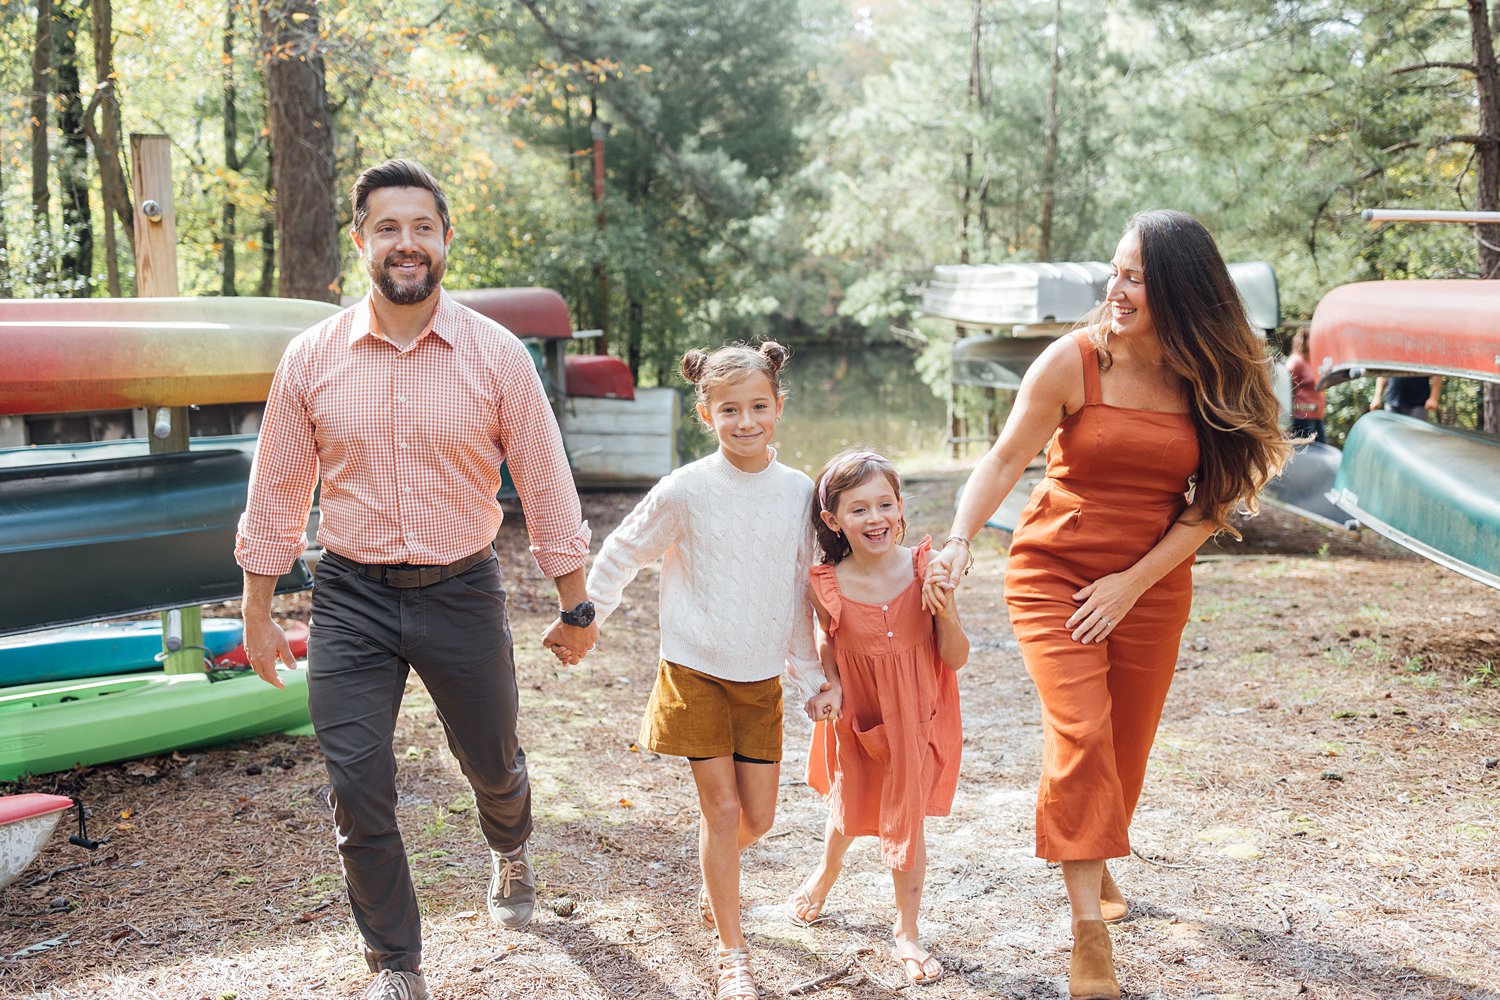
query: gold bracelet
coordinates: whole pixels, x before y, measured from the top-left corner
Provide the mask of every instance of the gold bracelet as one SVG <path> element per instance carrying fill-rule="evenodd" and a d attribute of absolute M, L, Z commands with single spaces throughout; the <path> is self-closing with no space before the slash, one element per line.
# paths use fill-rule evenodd
<path fill-rule="evenodd" d="M 974 559 L 969 539 L 964 536 L 957 534 L 953 534 L 945 538 L 943 544 L 944 549 L 951 543 L 956 541 L 964 547 L 966 554 L 966 563 L 964 569 L 964 575 L 968 575 L 974 563 Z"/>

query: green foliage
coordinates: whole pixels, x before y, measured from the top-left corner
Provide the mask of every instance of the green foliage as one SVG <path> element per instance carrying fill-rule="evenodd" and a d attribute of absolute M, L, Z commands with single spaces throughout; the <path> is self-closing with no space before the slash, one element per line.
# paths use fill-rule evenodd
<path fill-rule="evenodd" d="M 1465 137 L 1479 131 L 1471 75 L 1438 65 L 1471 59 L 1464 10 L 1372 0 L 1351 7 L 1304 0 L 1127 0 L 987 0 L 946 6 L 910 0 L 679 0 L 531 0 L 499 5 L 466 0 L 324 0 L 319 23 L 335 129 L 337 199 L 360 169 L 394 154 L 418 157 L 446 183 L 456 229 L 449 285 L 551 285 L 564 293 L 581 328 L 609 324 L 613 349 L 637 362 L 644 380 L 665 379 L 684 346 L 769 335 L 795 340 L 879 338 L 916 326 L 913 294 L 937 262 L 1035 260 L 1042 242 L 1042 201 L 1053 199 L 1052 258 L 1106 259 L 1127 216 L 1163 204 L 1195 212 L 1215 231 L 1229 259 L 1266 259 L 1277 269 L 1286 318 L 1305 318 L 1333 285 L 1369 278 L 1448 277 L 1475 273 L 1473 234 L 1465 227 L 1367 226 L 1357 216 L 1367 206 L 1471 207 L 1475 178 Z M 126 132 L 161 132 L 173 137 L 180 281 L 185 295 L 217 292 L 225 246 L 234 246 L 238 292 L 260 290 L 270 196 L 258 12 L 248 0 L 136 0 L 115 4 L 116 78 Z M 60 197 L 42 226 L 30 217 L 29 87 L 34 11 L 0 0 L 0 255 L 0 292 L 59 295 L 102 276 L 102 252 L 91 275 L 60 275 Z M 1368 380 L 1330 391 L 1328 424 L 1336 442 L 1368 404 Z M 923 325 L 931 343 L 918 370 L 945 396 L 949 324 Z M 593 198 L 590 122 L 608 121 L 603 228 Z M 1455 423 L 1471 422 L 1478 394 L 1457 383 L 1444 391 L 1445 414 Z M 223 148 L 227 84 L 235 86 L 236 155 Z M 77 46 L 86 103 L 95 89 L 91 47 Z M 366 283 L 346 243 L 346 292 L 360 294 Z M 1048 171 L 1049 87 L 1056 83 L 1055 160 Z M 225 202 L 237 208 L 233 231 L 223 231 Z M 991 404 L 960 397 L 960 416 Z"/>

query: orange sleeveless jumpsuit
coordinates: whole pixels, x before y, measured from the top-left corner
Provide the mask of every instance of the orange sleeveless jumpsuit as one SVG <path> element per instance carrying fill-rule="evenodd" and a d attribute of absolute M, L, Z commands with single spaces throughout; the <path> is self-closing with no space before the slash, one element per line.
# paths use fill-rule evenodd
<path fill-rule="evenodd" d="M 1004 585 L 1014 634 L 1041 700 L 1044 731 L 1044 760 L 1036 813 L 1036 854 L 1052 861 L 1091 860 L 1129 855 L 1128 827 L 1142 788 L 1148 757 L 1174 670 L 1191 602 L 1191 556 L 1170 571 L 1138 600 L 1102 643 L 1074 641 L 1065 623 L 1080 605 L 1071 595 L 1088 584 L 1133 565 L 1163 537 L 1186 507 L 1186 493 L 1200 457 L 1192 415 L 1121 408 L 1102 403 L 1096 350 L 1083 333 L 1075 333 L 1084 368 L 1085 406 L 1063 421 L 1048 446 L 1046 478 L 1034 489 L 1014 533 Z"/>

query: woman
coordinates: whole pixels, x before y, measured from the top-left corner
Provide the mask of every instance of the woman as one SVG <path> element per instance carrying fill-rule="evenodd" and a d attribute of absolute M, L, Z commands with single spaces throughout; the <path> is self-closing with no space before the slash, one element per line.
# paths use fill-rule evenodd
<path fill-rule="evenodd" d="M 1213 532 L 1234 531 L 1228 520 L 1243 504 L 1254 512 L 1258 488 L 1279 471 L 1288 454 L 1261 340 L 1249 327 L 1236 290 L 1211 236 L 1195 219 L 1177 211 L 1151 211 L 1132 218 L 1115 252 L 1107 300 L 1076 332 L 1053 343 L 1027 373 L 1001 436 L 969 477 L 944 547 L 927 579 L 928 593 L 957 586 L 970 561 L 969 540 L 1015 485 L 1030 460 L 1049 439 L 1047 477 L 1032 494 L 1014 534 L 1005 581 L 1011 623 L 1042 703 L 1045 747 L 1037 813 L 1036 854 L 1060 862 L 1071 907 L 1074 940 L 1068 981 L 1072 998 L 1119 997 L 1106 921 L 1124 918 L 1129 906 L 1107 873 L 1105 859 L 1129 855 L 1128 831 L 1189 611 L 1193 554 Z"/>
<path fill-rule="evenodd" d="M 1326 443 L 1326 434 L 1324 426 L 1325 396 L 1317 387 L 1316 372 L 1308 357 L 1308 327 L 1301 327 L 1293 336 L 1286 366 L 1292 382 L 1292 409 L 1291 436 L 1303 440 L 1310 439 L 1318 443 Z"/>

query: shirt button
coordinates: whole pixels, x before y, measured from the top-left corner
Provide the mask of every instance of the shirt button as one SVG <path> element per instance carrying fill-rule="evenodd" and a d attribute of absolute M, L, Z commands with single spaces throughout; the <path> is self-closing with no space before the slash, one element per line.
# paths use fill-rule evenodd
<path fill-rule="evenodd" d="M 410 495 L 413 491 L 412 487 L 406 485 L 403 489 L 403 493 Z"/>
<path fill-rule="evenodd" d="M 406 403 L 406 397 L 403 393 L 403 395 L 398 395 L 396 398 L 399 403 Z"/>
<path fill-rule="evenodd" d="M 883 604 L 882 607 L 882 611 L 888 611 L 889 609 L 889 605 L 887 604 Z"/>
<path fill-rule="evenodd" d="M 398 443 L 400 448 L 404 449 L 408 447 L 408 443 L 406 441 L 402 441 Z"/>
<path fill-rule="evenodd" d="M 888 631 L 887 633 L 887 637 L 892 637 L 894 636 L 894 632 L 892 631 Z"/>

